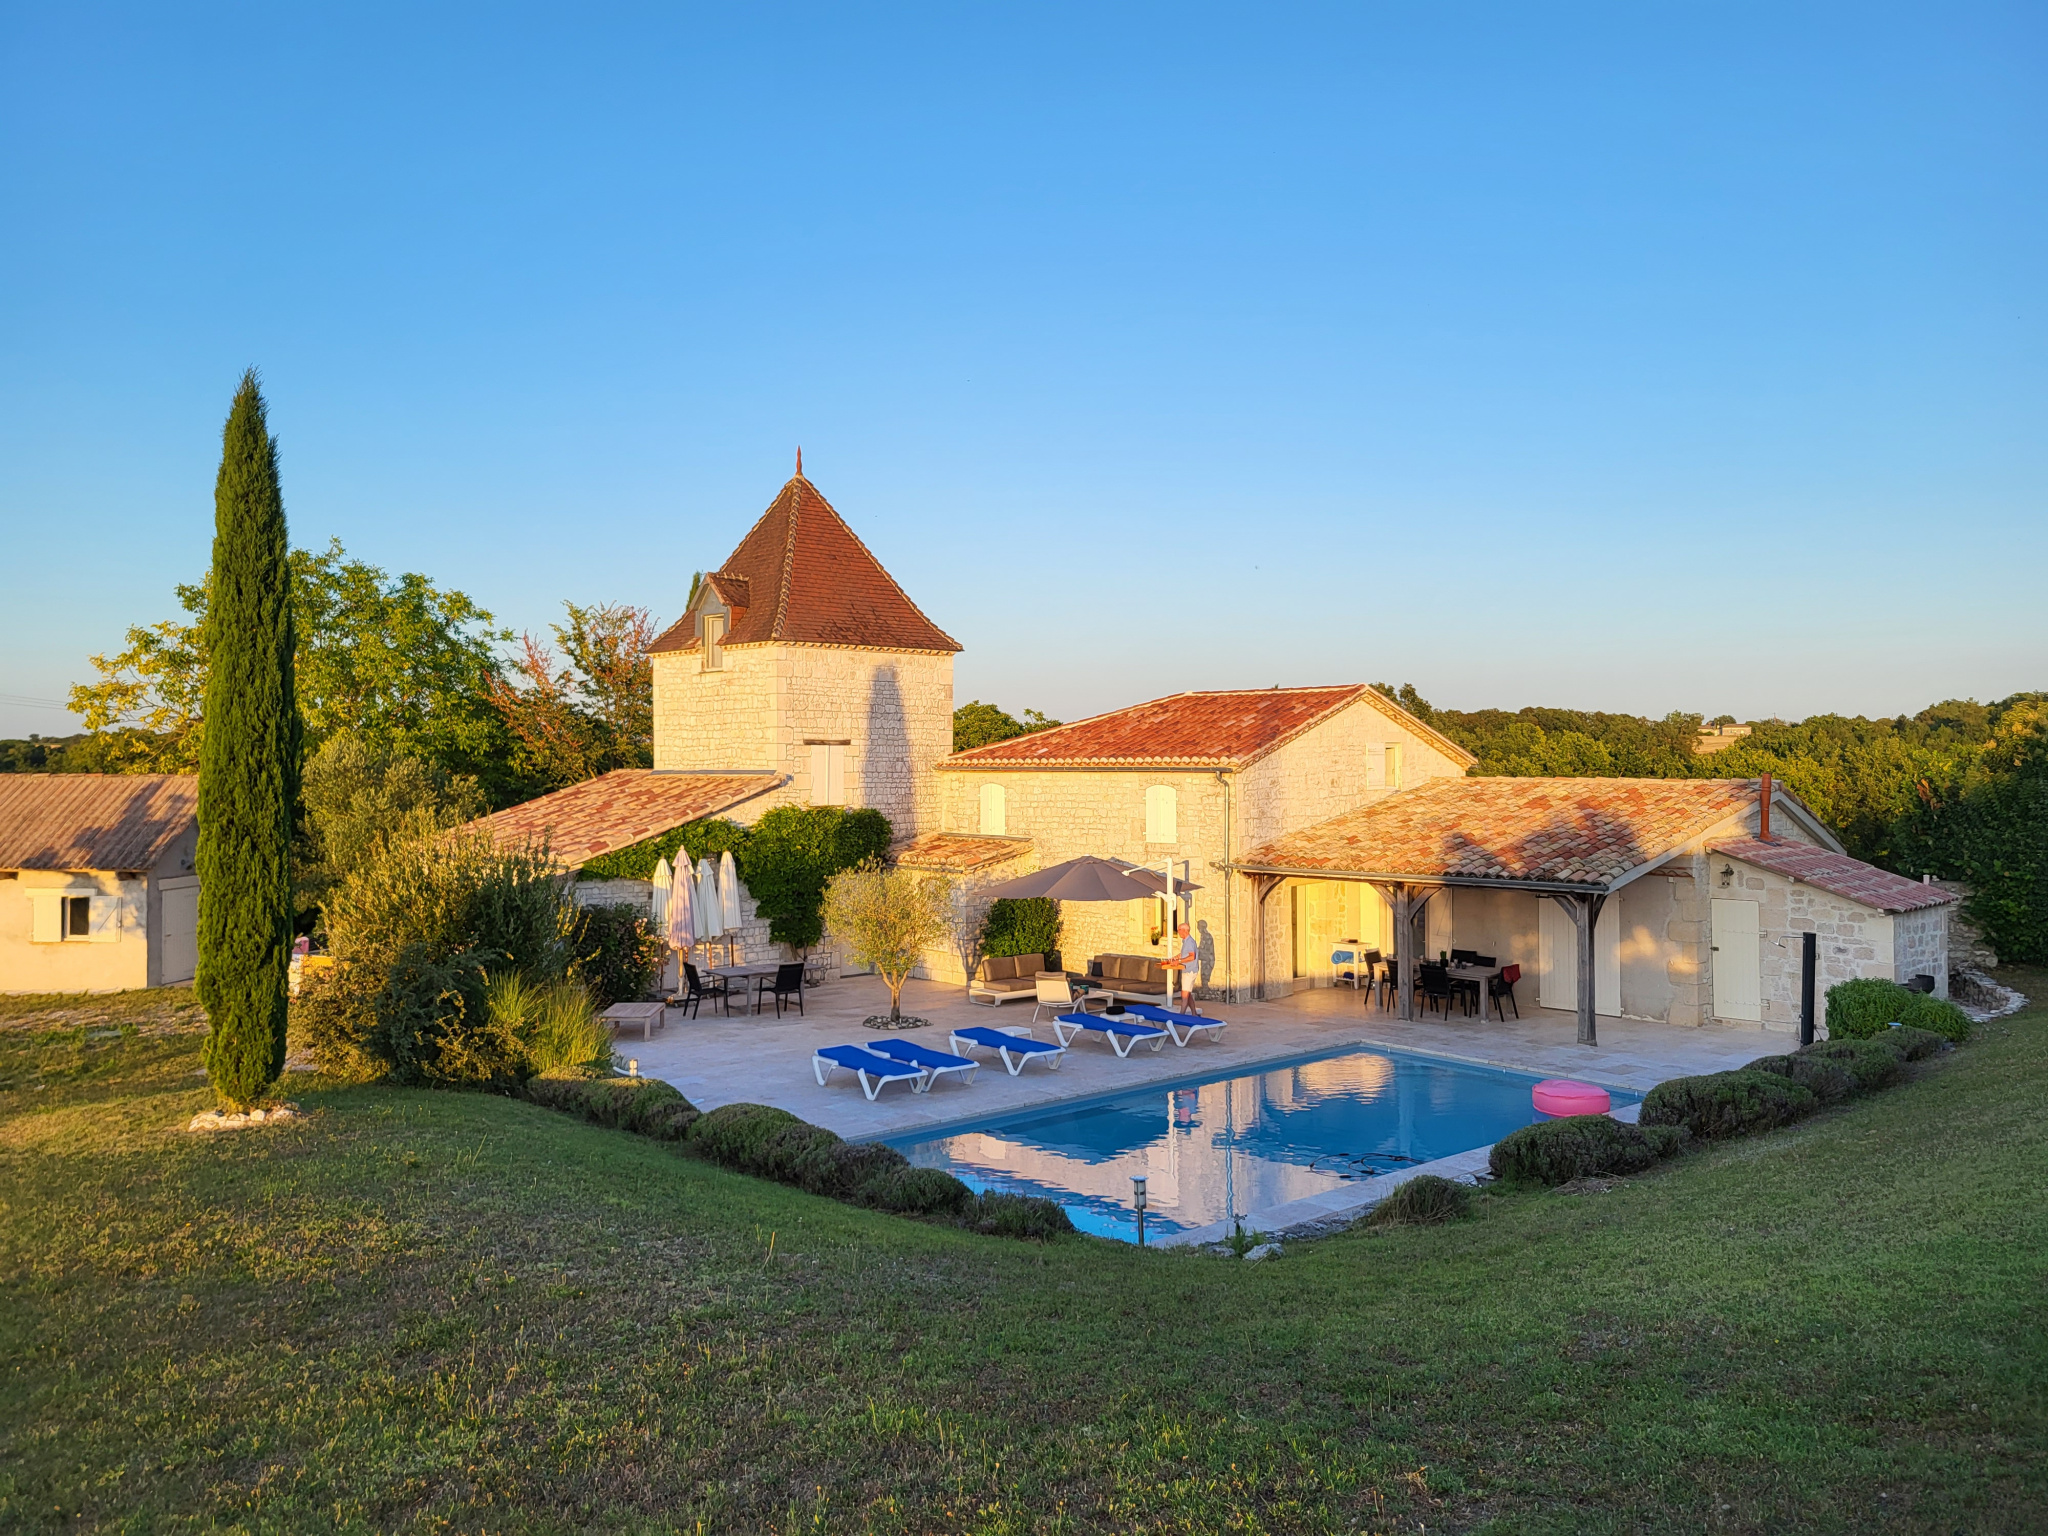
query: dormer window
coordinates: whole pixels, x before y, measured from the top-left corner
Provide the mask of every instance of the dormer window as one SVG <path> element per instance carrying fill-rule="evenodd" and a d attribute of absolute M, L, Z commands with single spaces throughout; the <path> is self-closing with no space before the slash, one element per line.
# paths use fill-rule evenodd
<path fill-rule="evenodd" d="M 724 670 L 723 642 L 726 630 L 726 617 L 721 614 L 706 614 L 703 621 L 703 671 Z"/>

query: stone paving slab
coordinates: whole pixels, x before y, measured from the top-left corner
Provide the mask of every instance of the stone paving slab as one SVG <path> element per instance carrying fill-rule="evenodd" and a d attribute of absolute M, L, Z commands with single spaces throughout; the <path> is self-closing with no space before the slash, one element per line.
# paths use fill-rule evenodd
<path fill-rule="evenodd" d="M 806 997 L 806 1012 L 723 1015 L 708 1004 L 693 1021 L 672 1008 L 651 1042 L 628 1030 L 616 1041 L 620 1060 L 637 1059 L 642 1075 L 669 1081 L 702 1109 L 739 1101 L 771 1104 L 854 1140 L 937 1134 L 997 1117 L 1186 1080 L 1243 1074 L 1275 1062 L 1357 1046 L 1373 1046 L 1547 1076 L 1567 1076 L 1640 1093 L 1671 1076 L 1723 1070 L 1787 1046 L 1789 1037 L 1749 1028 L 1682 1028 L 1605 1018 L 1598 1021 L 1600 1047 L 1577 1046 L 1572 1016 L 1529 1009 L 1521 1020 L 1435 1019 L 1405 1023 L 1381 1013 L 1351 989 L 1317 989 L 1278 1002 L 1204 1006 L 1232 1024 L 1220 1037 L 1118 1059 L 1101 1039 L 1083 1035 L 1067 1053 L 1057 1073 L 1033 1063 L 1014 1079 L 988 1057 L 970 1085 L 951 1077 L 922 1095 L 901 1084 L 886 1087 L 872 1104 L 843 1070 L 820 1088 L 810 1063 L 817 1047 L 877 1039 L 861 1025 L 865 1015 L 888 1012 L 887 988 L 874 976 L 830 980 Z M 1029 1026 L 1032 1005 L 970 1003 L 960 987 L 913 981 L 904 988 L 904 1011 L 932 1022 L 906 1036 L 943 1050 L 951 1028 L 964 1025 Z M 1048 1017 L 1032 1030 L 1038 1039 L 1053 1039 Z"/>

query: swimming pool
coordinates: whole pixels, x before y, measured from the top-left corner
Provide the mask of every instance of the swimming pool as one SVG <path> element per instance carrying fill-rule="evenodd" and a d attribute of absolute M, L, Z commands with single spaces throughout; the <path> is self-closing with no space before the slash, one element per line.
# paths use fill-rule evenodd
<path fill-rule="evenodd" d="M 1051 1196 L 1083 1231 L 1130 1241 L 1136 1238 L 1130 1179 L 1137 1174 L 1148 1178 L 1148 1234 L 1188 1230 L 1492 1143 L 1512 1130 L 1548 1117 L 1534 1111 L 1529 1093 L 1539 1077 L 1396 1052 L 1356 1049 L 1274 1065 L 1229 1078 L 1155 1086 L 1056 1108 L 1026 1112 L 933 1138 L 893 1140 L 913 1163 L 948 1170 L 973 1187 Z M 1615 1105 L 1635 1102 L 1635 1095 L 1615 1092 Z"/>

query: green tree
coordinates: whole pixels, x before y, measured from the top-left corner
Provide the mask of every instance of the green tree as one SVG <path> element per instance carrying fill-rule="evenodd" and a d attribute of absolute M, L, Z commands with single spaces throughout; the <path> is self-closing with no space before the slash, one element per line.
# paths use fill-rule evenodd
<path fill-rule="evenodd" d="M 207 621 L 206 735 L 200 752 L 197 869 L 200 880 L 197 992 L 210 1020 L 203 1058 L 218 1095 L 233 1108 L 250 1106 L 276 1079 L 284 1063 L 289 955 L 293 933 L 291 852 L 303 733 L 294 687 L 295 634 L 286 524 L 273 440 L 255 373 L 251 369 L 241 380 L 223 435 L 223 453 L 217 480 L 213 562 L 215 597 Z"/>
<path fill-rule="evenodd" d="M 890 1022 L 899 1021 L 901 990 L 926 953 L 947 938 L 953 893 L 952 882 L 944 876 L 887 868 L 873 858 L 835 874 L 822 894 L 823 922 L 851 958 L 878 971 L 891 991 Z"/>
<path fill-rule="evenodd" d="M 444 772 L 476 777 L 494 805 L 521 798 L 527 788 L 514 777 L 508 738 L 488 695 L 498 668 L 493 643 L 511 637 L 490 627 L 492 616 L 459 591 L 443 590 L 416 572 L 390 578 L 383 569 L 350 557 L 335 539 L 323 551 L 293 550 L 289 558 L 297 637 L 296 674 L 308 736 L 315 745 L 337 731 L 353 731 L 375 750 L 419 758 Z M 187 618 L 129 628 L 122 652 L 90 658 L 98 678 L 72 688 L 69 702 L 94 734 L 66 762 L 103 771 L 190 772 L 201 757 L 210 655 L 207 624 L 215 578 L 210 574 L 199 583 L 176 585 L 176 597 Z"/>
<path fill-rule="evenodd" d="M 340 885 L 377 860 L 392 844 L 424 838 L 483 814 L 483 796 L 473 778 L 449 774 L 431 762 L 381 749 L 353 730 L 342 729 L 329 737 L 305 764 L 302 789 L 304 819 L 295 872 L 295 900 L 300 913 L 323 905 Z"/>
<path fill-rule="evenodd" d="M 1022 721 L 996 706 L 975 700 L 956 708 L 953 719 L 953 750 L 958 752 L 1050 729 L 1063 723 L 1035 710 L 1027 710 Z"/>
<path fill-rule="evenodd" d="M 614 604 L 580 606 L 565 603 L 569 624 L 551 626 L 566 665 L 530 634 L 522 635 L 522 653 L 512 666 L 513 677 L 496 676 L 489 697 L 512 741 L 519 774 L 537 791 L 556 789 L 619 768 L 652 766 L 652 678 L 650 650 L 659 628 L 645 608 Z"/>

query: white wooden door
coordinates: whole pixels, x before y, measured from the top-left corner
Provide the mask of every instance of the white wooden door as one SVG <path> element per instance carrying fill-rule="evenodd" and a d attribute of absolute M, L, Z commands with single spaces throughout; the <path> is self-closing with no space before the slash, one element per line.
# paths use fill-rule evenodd
<path fill-rule="evenodd" d="M 162 882 L 159 886 L 162 918 L 161 983 L 167 984 L 192 980 L 196 973 L 199 882 L 196 878 L 178 878 Z"/>
<path fill-rule="evenodd" d="M 1571 915 L 1552 899 L 1539 897 L 1539 1003 L 1541 1007 L 1575 1012 L 1577 1007 L 1576 926 Z M 1614 1017 L 1619 1015 L 1620 983 L 1620 921 L 1611 897 L 1594 930 L 1595 1013 Z"/>
<path fill-rule="evenodd" d="M 1712 967 L 1714 1014 L 1721 1019 L 1760 1022 L 1760 940 L 1757 904 L 1749 901 L 1716 899 L 1712 901 Z"/>

